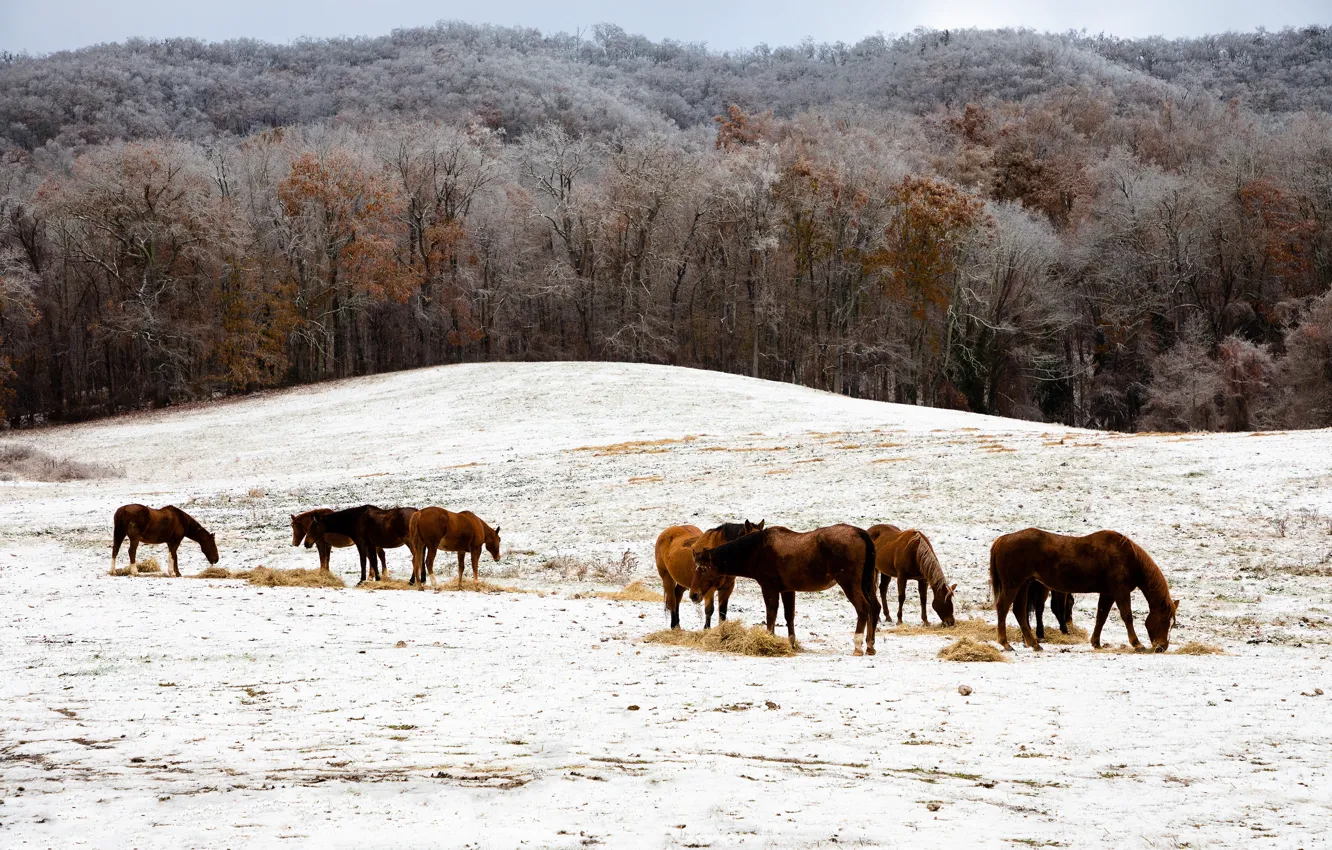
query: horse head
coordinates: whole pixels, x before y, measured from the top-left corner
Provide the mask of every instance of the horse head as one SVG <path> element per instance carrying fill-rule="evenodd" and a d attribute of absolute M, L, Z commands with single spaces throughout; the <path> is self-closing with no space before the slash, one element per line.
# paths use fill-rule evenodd
<path fill-rule="evenodd" d="M 299 546 L 304 541 L 307 547 L 310 545 L 307 539 L 307 534 L 306 525 L 300 521 L 296 515 L 290 515 L 291 526 L 292 530 L 292 546 Z"/>
<path fill-rule="evenodd" d="M 1168 599 L 1166 605 L 1151 608 L 1146 618 L 1146 626 L 1151 644 L 1154 652 L 1164 652 L 1168 649 L 1170 631 L 1177 622 L 1178 601 Z"/>
<path fill-rule="evenodd" d="M 218 551 L 214 534 L 205 531 L 200 537 L 199 542 L 201 549 L 210 564 L 217 564 L 220 559 L 220 555 Z"/>
<path fill-rule="evenodd" d="M 941 592 L 935 592 L 933 597 L 932 606 L 945 627 L 951 627 L 955 625 L 954 606 L 954 598 L 957 584 L 953 584 Z"/>
<path fill-rule="evenodd" d="M 500 527 L 496 526 L 493 530 L 487 527 L 485 535 L 484 544 L 487 550 L 491 555 L 494 561 L 500 561 L 500 546 L 501 542 L 500 535 Z"/>

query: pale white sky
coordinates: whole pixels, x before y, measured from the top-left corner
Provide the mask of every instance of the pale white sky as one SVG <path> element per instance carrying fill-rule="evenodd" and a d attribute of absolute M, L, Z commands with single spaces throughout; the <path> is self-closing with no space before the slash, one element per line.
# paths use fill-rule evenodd
<path fill-rule="evenodd" d="M 545 0 L 489 0 L 483 3 L 448 0 L 221 0 L 0 0 L 0 51 L 43 53 L 140 36 L 151 38 L 190 36 L 212 41 L 249 37 L 282 44 L 301 37 L 383 35 L 395 28 L 417 26 L 452 19 L 534 27 L 546 32 L 589 30 L 594 23 L 607 21 L 650 38 L 705 42 L 714 49 L 791 44 L 808 35 L 819 41 L 854 41 L 876 32 L 905 33 L 917 27 L 944 28 L 1022 26 L 1044 31 L 1086 30 L 1124 36 L 1184 36 L 1263 27 L 1270 29 L 1332 23 L 1332 3 L 1327 0 L 937 0 L 724 0 L 659 0 L 639 4 L 624 0 Z"/>

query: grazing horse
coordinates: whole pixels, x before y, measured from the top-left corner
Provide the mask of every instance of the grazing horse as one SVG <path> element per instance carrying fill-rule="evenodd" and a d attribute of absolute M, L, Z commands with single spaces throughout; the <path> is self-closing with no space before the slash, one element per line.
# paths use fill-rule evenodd
<path fill-rule="evenodd" d="M 1162 653 L 1168 648 L 1170 631 L 1175 622 L 1178 602 L 1172 599 L 1166 579 L 1151 557 L 1131 539 L 1115 531 L 1101 531 L 1085 536 L 1064 536 L 1032 528 L 998 537 L 991 546 L 990 569 L 991 586 L 996 605 L 998 641 L 1005 650 L 1012 650 L 1007 640 L 1006 619 L 1010 606 L 1015 606 L 1025 644 L 1037 650 L 1041 648 L 1029 625 L 1027 597 L 1033 579 L 1053 591 L 1068 593 L 1099 593 L 1097 616 L 1090 644 L 1099 649 L 1101 632 L 1112 605 L 1117 606 L 1124 621 L 1129 641 L 1134 648 L 1142 648 L 1134 629 L 1131 606 L 1132 590 L 1141 589 L 1150 609 L 1145 623 L 1153 649 Z"/>
<path fill-rule="evenodd" d="M 789 641 L 795 647 L 794 610 L 796 592 L 818 592 L 838 584 L 856 610 L 857 621 L 854 639 L 854 655 L 875 654 L 875 627 L 878 614 L 878 602 L 874 594 L 875 546 L 867 531 L 842 523 L 801 534 L 779 525 L 751 533 L 714 548 L 696 540 L 691 548 L 697 565 L 696 591 L 704 593 L 719 586 L 724 576 L 748 577 L 758 582 L 766 605 L 768 633 L 774 633 L 779 596 L 785 612 Z"/>
<path fill-rule="evenodd" d="M 113 519 L 113 548 L 110 574 L 114 575 L 119 550 L 127 536 L 129 540 L 130 575 L 137 576 L 137 549 L 140 542 L 151 544 L 167 544 L 170 555 L 170 575 L 180 577 L 177 554 L 178 547 L 185 537 L 197 542 L 210 564 L 215 564 L 220 560 L 214 536 L 188 514 L 177 507 L 169 505 L 157 510 L 140 504 L 128 504 L 116 509 Z"/>
<path fill-rule="evenodd" d="M 1074 601 L 1072 594 L 1050 590 L 1039 582 L 1033 581 L 1027 589 L 1029 611 L 1034 614 L 1036 622 L 1036 636 L 1039 641 L 1045 639 L 1045 632 L 1043 618 L 1047 597 L 1049 599 L 1050 607 L 1063 634 L 1069 634 Z"/>
<path fill-rule="evenodd" d="M 351 539 L 357 548 L 360 561 L 362 583 L 367 580 L 367 562 L 372 580 L 379 581 L 381 576 L 375 557 L 383 550 L 406 545 L 410 520 L 418 510 L 410 507 L 383 509 L 369 504 L 357 507 L 315 515 L 311 520 L 307 536 L 318 546 L 331 546 L 329 536 L 340 535 Z M 383 577 L 388 578 L 386 563 Z"/>
<path fill-rule="evenodd" d="M 413 515 L 410 523 L 409 541 L 413 562 L 412 581 L 423 591 L 427 570 L 433 587 L 437 587 L 433 569 L 436 554 L 439 549 L 458 553 L 458 588 L 462 588 L 466 555 L 470 552 L 474 583 L 478 583 L 478 562 L 483 546 L 497 563 L 500 559 L 500 527 L 492 528 L 471 511 L 453 512 L 437 507 L 428 507 Z"/>
<path fill-rule="evenodd" d="M 354 541 L 349 537 L 339 534 L 327 534 L 317 542 L 309 533 L 310 526 L 315 516 L 321 516 L 333 513 L 332 509 L 320 508 L 290 516 L 293 537 L 292 546 L 304 545 L 307 549 L 313 546 L 317 548 L 320 560 L 320 569 L 326 572 L 330 571 L 330 558 L 331 548 L 344 548 L 354 546 Z M 384 549 L 380 548 L 377 552 L 378 559 L 385 573 L 387 571 Z"/>
<path fill-rule="evenodd" d="M 876 568 L 880 575 L 879 591 L 883 610 L 890 610 L 887 594 L 890 579 L 896 577 L 898 593 L 897 623 L 901 624 L 907 581 L 914 580 L 918 583 L 922 623 L 929 625 L 926 609 L 927 586 L 933 590 L 933 606 L 944 626 L 951 627 L 955 624 L 953 600 L 957 585 L 949 585 L 930 542 L 924 534 L 914 529 L 903 531 L 892 525 L 883 524 L 870 527 L 868 531 L 876 546 Z"/>
<path fill-rule="evenodd" d="M 690 591 L 691 601 L 696 603 L 705 598 L 704 627 L 710 629 L 715 597 L 719 602 L 719 621 L 726 621 L 728 602 L 735 585 L 735 576 L 725 576 L 716 588 L 703 595 L 696 590 L 696 566 L 690 546 L 698 540 L 703 547 L 712 548 L 765 527 L 763 522 L 755 525 L 746 520 L 742 523 L 726 523 L 705 532 L 692 525 L 670 526 L 661 533 L 656 542 L 654 551 L 656 564 L 663 586 L 665 606 L 669 616 L 671 629 L 679 629 L 679 604 L 686 590 Z"/>

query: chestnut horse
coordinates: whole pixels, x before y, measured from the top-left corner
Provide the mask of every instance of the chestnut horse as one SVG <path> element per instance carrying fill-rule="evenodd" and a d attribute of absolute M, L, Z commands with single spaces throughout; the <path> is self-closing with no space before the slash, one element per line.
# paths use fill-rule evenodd
<path fill-rule="evenodd" d="M 413 562 L 412 581 L 423 591 L 427 570 L 433 587 L 438 587 L 433 569 L 436 554 L 439 549 L 456 552 L 458 559 L 458 588 L 462 588 L 465 557 L 470 552 L 474 583 L 478 583 L 478 560 L 483 546 L 497 563 L 500 559 L 500 527 L 492 528 L 470 511 L 453 512 L 437 507 L 428 507 L 413 515 L 410 522 L 409 541 Z"/>
<path fill-rule="evenodd" d="M 140 542 L 151 544 L 167 544 L 170 556 L 169 575 L 180 577 L 177 554 L 178 547 L 183 539 L 188 538 L 198 543 L 209 564 L 215 564 L 220 560 L 214 536 L 182 509 L 169 505 L 157 510 L 140 504 L 128 504 L 116 509 L 113 518 L 113 548 L 110 574 L 114 575 L 119 550 L 127 536 L 129 540 L 130 575 L 137 576 L 137 549 Z"/>
<path fill-rule="evenodd" d="M 796 592 L 817 592 L 838 585 L 856 610 L 857 621 L 854 639 L 854 655 L 875 654 L 875 629 L 879 605 L 874 593 L 875 546 L 867 531 L 842 523 L 801 534 L 779 525 L 751 533 L 717 547 L 709 547 L 699 540 L 691 547 L 697 566 L 697 591 L 704 593 L 719 586 L 724 576 L 748 577 L 758 582 L 766 605 L 768 633 L 774 633 L 779 596 L 785 612 L 789 641 L 795 647 L 794 610 Z"/>
<path fill-rule="evenodd" d="M 354 546 L 354 541 L 349 537 L 339 534 L 326 534 L 321 541 L 316 541 L 309 533 L 310 526 L 315 516 L 320 516 L 332 513 L 332 509 L 320 508 L 290 516 L 293 537 L 291 546 L 298 546 L 303 543 L 307 549 L 313 546 L 317 548 L 320 560 L 320 570 L 328 572 L 330 568 L 330 558 L 331 548 L 344 548 Z M 384 549 L 380 548 L 377 551 L 378 561 L 387 573 Z"/>
<path fill-rule="evenodd" d="M 362 583 L 367 580 L 367 562 L 372 580 L 379 581 L 381 576 L 375 557 L 383 550 L 406 545 L 410 520 L 418 510 L 410 507 L 383 509 L 369 504 L 323 514 L 317 513 L 311 520 L 307 536 L 317 547 L 331 546 L 330 536 L 339 535 L 351 539 L 357 548 L 360 561 Z M 388 578 L 386 563 L 383 577 Z"/>
<path fill-rule="evenodd" d="M 1131 539 L 1115 531 L 1101 531 L 1085 536 L 1064 536 L 1033 528 L 997 537 L 991 548 L 990 567 L 991 586 L 996 605 L 998 641 L 1005 650 L 1012 650 L 1007 640 L 1006 619 L 1010 606 L 1014 606 L 1025 643 L 1037 651 L 1041 648 L 1029 625 L 1027 596 L 1033 579 L 1053 591 L 1068 593 L 1099 593 L 1097 616 L 1090 643 L 1099 649 L 1101 632 L 1112 605 L 1118 606 L 1132 647 L 1142 648 L 1134 629 L 1131 606 L 1132 590 L 1141 589 L 1150 609 L 1145 623 L 1153 649 L 1162 653 L 1168 648 L 1170 630 L 1174 624 L 1178 603 L 1172 599 L 1166 579 L 1151 557 Z"/>
<path fill-rule="evenodd" d="M 922 623 L 928 625 L 926 606 L 927 586 L 933 590 L 933 606 L 944 626 L 951 627 L 955 624 L 953 601 L 957 585 L 949 585 L 929 540 L 923 533 L 913 529 L 903 531 L 892 525 L 880 524 L 867 529 L 876 546 L 876 568 L 880 575 L 879 591 L 883 610 L 889 610 L 887 594 L 890 579 L 896 577 L 898 596 L 897 623 L 901 624 L 907 582 L 914 579 L 918 585 Z"/>
<path fill-rule="evenodd" d="M 697 603 L 705 598 L 704 628 L 710 628 L 716 598 L 719 602 L 719 621 L 726 621 L 728 602 L 735 585 L 735 576 L 725 576 L 719 585 L 704 596 L 697 592 L 695 576 L 696 566 L 690 545 L 699 540 L 702 546 L 711 548 L 736 539 L 753 531 L 762 530 L 764 522 L 754 525 L 747 520 L 743 523 L 725 523 L 706 532 L 693 525 L 668 526 L 658 537 L 654 550 L 657 569 L 663 585 L 665 606 L 669 616 L 671 629 L 679 629 L 679 605 L 685 591 L 690 590 L 691 601 Z"/>
<path fill-rule="evenodd" d="M 1072 594 L 1051 591 L 1041 583 L 1033 581 L 1028 588 L 1028 608 L 1034 615 L 1036 623 L 1036 636 L 1039 641 L 1045 638 L 1043 619 L 1047 597 L 1049 599 L 1050 609 L 1056 620 L 1062 633 L 1068 634 L 1073 610 L 1074 598 Z"/>

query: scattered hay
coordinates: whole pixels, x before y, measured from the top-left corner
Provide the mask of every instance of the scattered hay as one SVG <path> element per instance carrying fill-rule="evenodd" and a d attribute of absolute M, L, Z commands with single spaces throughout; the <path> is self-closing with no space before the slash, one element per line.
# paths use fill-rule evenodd
<path fill-rule="evenodd" d="M 1222 655 L 1226 654 L 1223 648 L 1215 645 L 1202 643 L 1195 641 L 1189 641 L 1175 650 L 1174 654 L 1195 655 Z"/>
<path fill-rule="evenodd" d="M 58 457 L 26 444 L 8 443 L 0 447 L 0 481 L 23 480 L 46 482 L 60 482 L 101 478 L 124 477 L 124 470 L 119 467 Z"/>
<path fill-rule="evenodd" d="M 138 561 L 136 565 L 138 574 L 145 574 L 159 575 L 163 573 L 161 565 L 155 556 L 150 556 Z M 120 577 L 130 576 L 131 574 L 129 565 L 124 567 L 116 568 L 113 575 Z"/>
<path fill-rule="evenodd" d="M 635 441 L 630 441 L 600 446 L 582 446 L 569 450 L 576 452 L 592 452 L 595 457 L 635 454 L 666 453 L 671 450 L 667 446 L 695 441 L 699 438 L 694 435 L 688 435 L 679 439 L 670 439 Z"/>
<path fill-rule="evenodd" d="M 798 650 L 792 648 L 787 638 L 769 634 L 763 626 L 756 625 L 748 628 L 739 620 L 728 620 L 714 628 L 702 631 L 664 630 L 651 633 L 643 638 L 644 642 L 689 647 L 704 651 L 763 657 L 786 657 L 795 655 Z"/>
<path fill-rule="evenodd" d="M 256 567 L 245 576 L 251 585 L 269 587 L 280 587 L 342 588 L 346 586 L 341 577 L 331 571 L 298 569 L 276 570 L 264 567 Z"/>
<path fill-rule="evenodd" d="M 972 618 L 958 619 L 953 627 L 944 627 L 935 620 L 928 626 L 908 622 L 887 628 L 880 633 L 904 636 L 918 636 L 923 635 L 941 637 L 966 638 L 983 641 L 997 639 L 996 621 Z M 1076 645 L 1086 643 L 1089 637 L 1088 631 L 1071 623 L 1069 634 L 1065 635 L 1054 625 L 1047 623 L 1046 636 L 1040 643 L 1051 645 Z M 1008 626 L 1010 640 L 1021 642 L 1021 630 L 1010 615 Z M 1033 631 L 1036 625 L 1032 622 Z"/>
<path fill-rule="evenodd" d="M 611 592 L 597 592 L 592 595 L 597 598 L 625 601 L 637 601 L 663 603 L 664 599 L 663 594 L 645 586 L 642 581 L 636 580 L 620 590 Z"/>
<path fill-rule="evenodd" d="M 939 651 L 938 657 L 944 660 L 959 662 L 1003 662 L 1007 660 L 998 648 L 988 643 L 980 642 L 965 637 Z"/>
<path fill-rule="evenodd" d="M 872 464 L 876 464 L 900 462 L 904 462 L 911 459 L 907 457 L 893 457 L 889 458 L 882 458 L 874 459 L 869 462 Z"/>
<path fill-rule="evenodd" d="M 410 584 L 407 580 L 387 578 L 378 581 L 370 580 L 357 585 L 358 589 L 369 590 L 414 590 L 418 586 Z"/>
<path fill-rule="evenodd" d="M 249 488 L 247 495 L 248 498 L 254 500 L 266 498 L 266 491 L 262 488 L 257 486 Z"/>
<path fill-rule="evenodd" d="M 192 577 L 202 579 L 227 579 L 236 577 L 231 574 L 227 569 L 216 566 L 209 566 L 200 572 Z"/>
<path fill-rule="evenodd" d="M 659 482 L 664 480 L 661 475 L 648 475 L 644 476 L 637 476 L 628 478 L 628 483 L 632 484 L 641 483 Z"/>
<path fill-rule="evenodd" d="M 530 591 L 515 587 L 492 584 L 484 580 L 474 581 L 469 578 L 464 578 L 461 588 L 456 580 L 442 581 L 435 592 L 468 592 L 491 593 L 526 593 Z"/>

